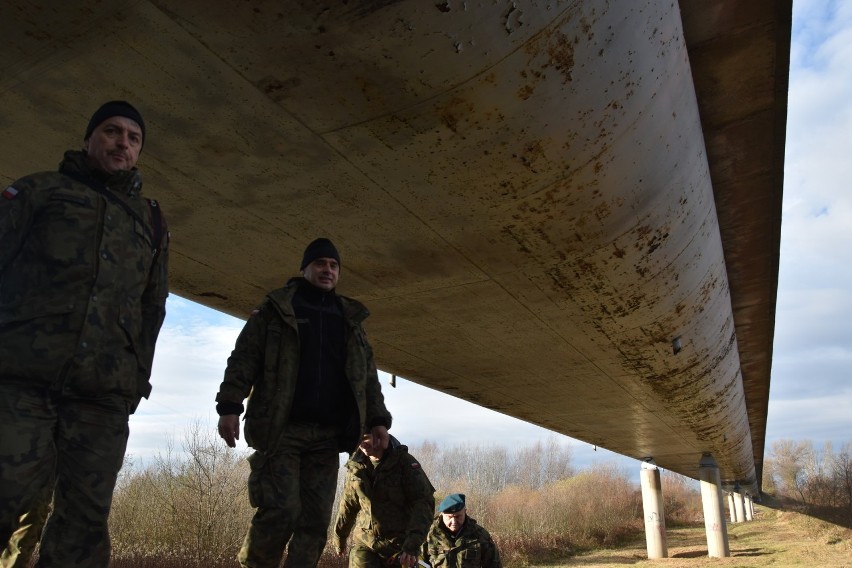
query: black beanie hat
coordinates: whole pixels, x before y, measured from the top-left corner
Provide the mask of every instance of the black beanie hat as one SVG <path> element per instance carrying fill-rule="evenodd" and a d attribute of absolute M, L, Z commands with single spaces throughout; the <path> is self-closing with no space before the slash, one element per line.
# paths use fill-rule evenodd
<path fill-rule="evenodd" d="M 90 120 L 85 133 L 84 140 L 88 140 L 95 129 L 104 121 L 109 118 L 116 116 L 124 117 L 134 121 L 139 125 L 142 133 L 142 146 L 144 146 L 145 134 L 146 131 L 144 122 L 140 113 L 130 103 L 120 100 L 113 100 L 105 103 L 95 111 Z"/>
<path fill-rule="evenodd" d="M 332 242 L 326 238 L 317 238 L 308 245 L 305 250 L 300 268 L 301 271 L 312 262 L 318 258 L 331 258 L 335 260 L 340 264 L 340 259 L 338 251 Z"/>

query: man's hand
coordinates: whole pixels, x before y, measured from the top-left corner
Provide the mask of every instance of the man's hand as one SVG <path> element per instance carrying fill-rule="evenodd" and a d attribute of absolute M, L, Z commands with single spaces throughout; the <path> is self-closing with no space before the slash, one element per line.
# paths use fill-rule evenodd
<path fill-rule="evenodd" d="M 418 560 L 417 556 L 412 555 L 402 551 L 398 558 L 401 566 L 411 567 L 417 565 L 417 560 Z"/>
<path fill-rule="evenodd" d="M 389 442 L 389 436 L 387 428 L 384 426 L 374 426 L 371 430 L 371 437 L 372 435 L 371 443 L 374 448 L 380 448 L 383 450 L 387 449 Z"/>
<path fill-rule="evenodd" d="M 235 447 L 240 434 L 239 419 L 237 414 L 220 416 L 218 423 L 218 432 L 220 436 L 226 443 L 230 447 Z"/>

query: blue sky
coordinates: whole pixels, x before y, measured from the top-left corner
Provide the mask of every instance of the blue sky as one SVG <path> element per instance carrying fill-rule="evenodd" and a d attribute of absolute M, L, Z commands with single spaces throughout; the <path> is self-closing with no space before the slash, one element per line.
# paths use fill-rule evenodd
<path fill-rule="evenodd" d="M 852 160 L 848 157 L 852 143 L 852 1 L 795 1 L 794 5 L 781 254 L 773 367 L 767 429 L 767 448 L 778 439 L 810 439 L 816 444 L 852 442 L 852 325 L 852 188 Z M 143 460 L 164 451 L 170 439 L 178 448 L 188 425 L 194 421 L 215 426 L 214 400 L 227 358 L 243 322 L 172 295 L 168 303 L 168 315 L 158 343 L 153 375 L 154 392 L 132 418 L 128 453 Z M 523 445 L 552 438 L 573 447 L 575 465 L 583 466 L 595 461 L 613 461 L 638 470 L 638 462 L 490 411 L 402 380 L 392 389 L 385 374 L 382 378 L 386 400 L 395 417 L 394 434 L 411 445 L 426 438 L 448 444 Z"/>
<path fill-rule="evenodd" d="M 849 152 L 852 141 L 852 2 L 794 1 L 793 31 L 786 153 L 780 272 L 767 441 L 788 438 L 813 440 L 816 444 L 852 442 L 852 383 L 849 379 L 852 366 L 852 294 L 852 194 L 848 185 L 852 169 Z"/>

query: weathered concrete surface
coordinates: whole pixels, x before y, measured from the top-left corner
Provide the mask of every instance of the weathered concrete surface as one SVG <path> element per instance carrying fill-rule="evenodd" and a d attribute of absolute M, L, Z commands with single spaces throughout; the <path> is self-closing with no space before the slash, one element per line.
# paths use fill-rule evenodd
<path fill-rule="evenodd" d="M 65 147 L 78 147 L 91 110 L 106 98 L 128 98 L 142 109 L 150 132 L 141 161 L 147 192 L 162 200 L 173 232 L 173 292 L 242 317 L 270 290 L 295 272 L 305 243 L 317 235 L 330 236 L 343 250 L 342 291 L 365 301 L 374 313 L 367 325 L 382 369 L 574 437 L 697 478 L 701 453 L 713 453 L 725 484 L 760 483 L 776 296 L 791 0 L 742 2 L 658 1 L 306 1 L 233 3 L 152 1 L 35 3 L 13 0 L 0 5 L 0 109 L 0 177 L 9 180 L 29 171 L 54 167 Z"/>

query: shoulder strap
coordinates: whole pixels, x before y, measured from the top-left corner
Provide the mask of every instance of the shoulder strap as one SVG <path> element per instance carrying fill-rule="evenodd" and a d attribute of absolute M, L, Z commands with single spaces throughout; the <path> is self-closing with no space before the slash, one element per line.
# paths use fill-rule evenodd
<path fill-rule="evenodd" d="M 161 251 L 165 231 L 164 222 L 162 211 L 157 201 L 153 199 L 146 199 L 151 214 L 152 226 L 152 244 L 154 256 L 157 257 Z"/>
<path fill-rule="evenodd" d="M 77 181 L 86 185 L 95 191 L 99 193 L 112 202 L 120 206 L 133 218 L 140 222 L 143 228 L 147 231 L 147 227 L 143 220 L 130 206 L 117 196 L 107 189 L 106 185 L 98 180 L 89 177 L 83 176 L 76 172 L 70 171 L 62 171 L 61 173 Z"/>
<path fill-rule="evenodd" d="M 273 315 L 270 321 L 267 316 L 266 337 L 264 358 L 263 379 L 267 385 L 275 385 L 278 377 L 279 354 L 281 334 L 283 329 L 281 320 L 277 315 Z M 270 437 L 266 451 L 271 455 L 277 453 L 277 449 L 281 441 L 281 436 Z M 265 317 L 261 309 L 261 313 L 251 317 Z"/>

